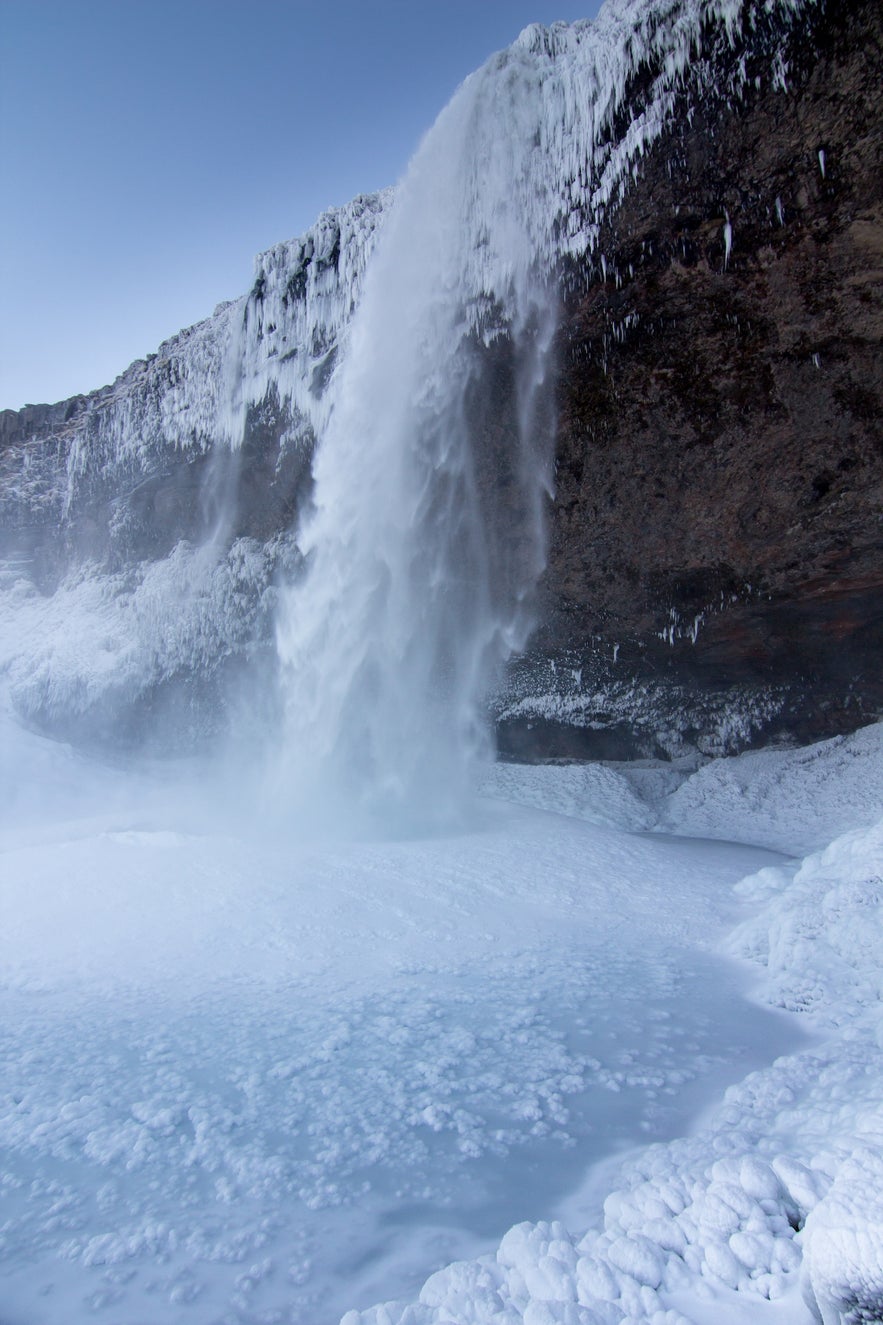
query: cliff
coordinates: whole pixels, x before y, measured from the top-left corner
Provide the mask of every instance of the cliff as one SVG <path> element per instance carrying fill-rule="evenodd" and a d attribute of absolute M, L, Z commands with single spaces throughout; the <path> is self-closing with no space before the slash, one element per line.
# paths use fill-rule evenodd
<path fill-rule="evenodd" d="M 803 740 L 852 729 L 883 711 L 881 656 L 883 461 L 879 420 L 883 380 L 883 147 L 879 105 L 883 20 L 871 0 L 796 5 L 688 6 L 681 34 L 664 36 L 654 6 L 619 5 L 602 33 L 613 56 L 607 84 L 578 70 L 592 27 L 528 29 L 499 67 L 563 69 L 586 101 L 563 98 L 574 121 L 562 127 L 546 78 L 541 128 L 559 157 L 523 183 L 549 236 L 536 246 L 560 280 L 561 317 L 555 345 L 555 469 L 547 554 L 530 645 L 512 661 L 493 703 L 502 753 L 530 758 L 727 752 L 776 738 Z M 4 585 L 15 588 L 17 640 L 4 657 L 17 707 L 30 719 L 67 732 L 123 738 L 170 705 L 181 731 L 204 733 L 216 720 L 228 675 L 271 655 L 278 583 L 299 565 L 298 523 L 310 502 L 314 440 L 326 429 L 341 346 L 393 199 L 385 193 L 323 216 L 309 234 L 258 257 L 252 292 L 171 340 L 101 393 L 0 415 L 0 505 Z M 483 269 L 480 215 L 466 261 L 473 265 L 475 379 L 464 397 L 476 439 L 480 504 L 497 527 L 494 572 L 519 556 L 525 504 L 508 468 L 518 425 L 518 349 L 489 297 L 498 276 Z"/>
<path fill-rule="evenodd" d="M 820 6 L 783 54 L 784 88 L 748 80 L 736 107 L 700 96 L 649 149 L 634 185 L 602 229 L 599 262 L 573 272 L 560 339 L 555 495 L 543 622 L 529 657 L 516 664 L 509 693 L 500 706 L 504 749 L 520 754 L 644 754 L 674 752 L 693 741 L 712 753 L 784 735 L 807 741 L 851 729 L 883 712 L 883 431 L 883 133 L 881 127 L 883 16 L 873 3 Z"/>

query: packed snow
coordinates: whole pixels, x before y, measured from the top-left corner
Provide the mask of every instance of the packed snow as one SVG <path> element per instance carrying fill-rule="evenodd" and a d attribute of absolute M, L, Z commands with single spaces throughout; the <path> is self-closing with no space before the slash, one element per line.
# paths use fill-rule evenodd
<path fill-rule="evenodd" d="M 653 1325 L 711 1325 L 768 1320 L 783 1325 L 854 1325 L 883 1320 L 883 821 L 883 727 L 877 726 L 803 750 L 766 752 L 711 762 L 657 801 L 656 825 L 746 841 L 755 815 L 760 839 L 793 853 L 833 832 L 840 835 L 807 857 L 765 866 L 736 885 L 735 895 L 752 910 L 717 947 L 763 970 L 754 996 L 768 1006 L 790 1010 L 813 1035 L 813 1043 L 746 1075 L 681 1139 L 636 1150 L 622 1162 L 598 1166 L 560 1209 L 561 1218 L 517 1224 L 487 1256 L 449 1266 L 429 1278 L 416 1298 L 344 1316 L 345 1325 L 591 1325 L 641 1321 Z M 613 771 L 599 767 L 532 769 L 504 767 L 495 770 L 493 782 L 523 802 L 549 805 L 558 791 L 571 813 L 601 824 L 610 820 Z M 635 823 L 637 805 L 624 796 L 625 822 Z"/>
<path fill-rule="evenodd" d="M 880 1292 L 883 1033 L 880 1016 L 883 825 L 849 828 L 845 760 L 862 760 L 867 784 L 883 764 L 883 726 L 805 750 L 711 762 L 671 791 L 672 776 L 632 784 L 617 767 L 492 767 L 467 825 L 428 837 L 320 836 L 261 817 L 244 788 L 197 764 L 110 766 L 25 731 L 7 716 L 2 732 L 2 1190 L 0 1292 L 3 1325 L 308 1322 L 386 1325 L 627 1321 L 710 1322 L 876 1320 Z M 748 797 L 762 793 L 778 850 L 672 834 L 673 805 L 686 832 L 691 786 L 702 791 L 696 833 L 747 837 L 743 808 L 731 793 L 736 775 Z M 841 832 L 825 849 L 795 861 L 813 819 Z"/>

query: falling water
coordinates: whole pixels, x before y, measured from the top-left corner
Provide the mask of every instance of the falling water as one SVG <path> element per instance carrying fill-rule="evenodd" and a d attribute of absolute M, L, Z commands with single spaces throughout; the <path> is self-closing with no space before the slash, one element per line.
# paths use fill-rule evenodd
<path fill-rule="evenodd" d="M 531 28 L 464 83 L 422 144 L 397 195 L 365 271 L 360 303 L 341 341 L 342 356 L 331 383 L 314 466 L 315 503 L 298 537 L 305 560 L 304 574 L 285 592 L 276 633 L 284 677 L 287 786 L 296 796 L 342 792 L 350 805 L 422 807 L 444 817 L 455 807 L 477 758 L 490 749 L 484 702 L 500 666 L 527 640 L 533 593 L 544 564 L 544 508 L 550 492 L 553 424 L 549 361 L 556 323 L 556 263 L 596 248 L 602 215 L 622 193 L 646 145 L 662 132 L 711 12 L 730 39 L 742 20 L 738 0 L 623 1 L 606 6 L 596 22 Z M 653 73 L 645 98 L 614 132 L 629 81 L 640 66 Z"/>
<path fill-rule="evenodd" d="M 551 417 L 547 366 L 555 324 L 555 303 L 537 268 L 524 199 L 537 132 L 532 63 L 511 54 L 468 80 L 429 133 L 412 163 L 366 276 L 362 300 L 349 332 L 343 363 L 333 384 L 331 415 L 314 464 L 315 506 L 299 539 L 307 563 L 305 573 L 286 593 L 278 627 L 278 650 L 284 666 L 290 772 L 301 785 L 339 792 L 373 809 L 429 809 L 444 818 L 456 805 L 474 762 L 490 745 L 483 704 L 498 667 L 524 642 L 531 622 L 531 595 L 544 562 L 544 504 L 550 489 Z M 503 404 L 487 381 L 489 361 L 514 375 L 515 416 L 509 429 L 492 412 Z"/>

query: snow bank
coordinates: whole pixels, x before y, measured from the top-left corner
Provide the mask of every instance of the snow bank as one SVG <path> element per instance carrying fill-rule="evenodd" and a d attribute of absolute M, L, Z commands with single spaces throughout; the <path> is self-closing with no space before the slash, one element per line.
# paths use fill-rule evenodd
<path fill-rule="evenodd" d="M 599 825 L 761 845 L 792 856 L 817 851 L 848 830 L 875 824 L 883 808 L 883 722 L 799 749 L 767 749 L 709 761 L 698 768 L 692 759 L 553 765 L 496 764 L 487 771 L 482 793 L 514 803 L 580 818 Z"/>
<path fill-rule="evenodd" d="M 761 750 L 711 762 L 699 770 L 670 795 L 660 808 L 659 826 L 675 833 L 751 842 L 799 856 L 818 849 L 849 829 L 874 823 L 883 808 L 883 724 L 875 724 L 846 735 L 794 750 Z"/>
<path fill-rule="evenodd" d="M 499 763 L 490 768 L 482 786 L 482 793 L 508 802 L 581 818 L 598 825 L 640 831 L 654 827 L 656 816 L 648 805 L 642 802 L 622 776 L 599 764 L 574 764 L 558 766 L 539 766 Z"/>
<path fill-rule="evenodd" d="M 741 883 L 737 890 L 751 902 L 766 902 L 758 914 L 737 929 L 727 945 L 733 953 L 763 963 L 767 974 L 765 997 L 772 1003 L 794 1011 L 808 1011 L 827 1028 L 838 1029 L 877 1013 L 883 986 L 883 820 L 870 828 L 845 834 L 820 853 L 808 857 L 798 869 L 768 867 Z"/>
<path fill-rule="evenodd" d="M 508 1232 L 495 1254 L 444 1269 L 428 1280 L 416 1302 L 391 1304 L 343 1317 L 343 1325 L 617 1325 L 716 1325 L 723 1321 L 856 1325 L 883 1319 L 883 1015 L 883 819 L 870 827 L 851 831 L 794 867 L 767 867 L 738 886 L 738 893 L 760 910 L 730 936 L 729 951 L 760 964 L 766 972 L 760 992 L 769 1004 L 802 1011 L 808 1025 L 823 1034 L 807 1051 L 780 1059 L 727 1092 L 720 1106 L 696 1135 L 643 1150 L 624 1164 L 604 1205 L 603 1223 L 580 1236 L 556 1222 L 523 1223 Z M 800 808 L 803 825 L 825 804 L 820 787 L 836 788 L 835 778 L 814 781 L 821 762 L 868 758 L 855 766 L 879 773 L 880 729 L 874 728 L 849 742 L 826 742 L 827 749 L 739 761 L 749 801 L 762 801 L 773 767 L 778 770 L 770 803 L 771 825 L 787 803 Z M 845 814 L 849 779 L 831 799 L 829 815 Z M 703 786 L 733 786 L 713 765 L 704 771 Z M 867 797 L 854 807 L 858 817 L 868 811 Z"/>

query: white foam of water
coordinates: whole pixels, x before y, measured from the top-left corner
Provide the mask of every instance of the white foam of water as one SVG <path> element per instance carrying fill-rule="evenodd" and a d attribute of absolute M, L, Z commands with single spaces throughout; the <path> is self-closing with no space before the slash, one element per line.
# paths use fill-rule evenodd
<path fill-rule="evenodd" d="M 421 146 L 380 240 L 349 335 L 347 356 L 333 384 L 330 422 L 314 463 L 315 507 L 298 540 L 309 562 L 304 578 L 286 594 L 277 637 L 287 683 L 287 747 L 296 780 L 348 789 L 373 804 L 402 806 L 418 784 L 434 805 L 454 803 L 472 760 L 487 747 L 482 703 L 497 666 L 525 640 L 530 592 L 543 564 L 543 497 L 549 490 L 550 427 L 541 400 L 555 319 L 553 301 L 539 278 L 521 194 L 529 181 L 536 115 L 533 60 L 512 58 L 502 72 L 488 69 L 467 81 Z M 520 514 L 517 549 L 507 542 L 503 508 L 476 475 L 481 459 L 473 410 L 482 346 L 505 331 L 515 343 L 518 422 L 501 479 Z"/>

